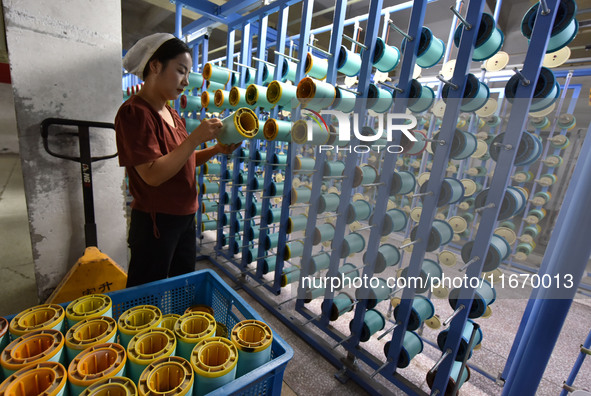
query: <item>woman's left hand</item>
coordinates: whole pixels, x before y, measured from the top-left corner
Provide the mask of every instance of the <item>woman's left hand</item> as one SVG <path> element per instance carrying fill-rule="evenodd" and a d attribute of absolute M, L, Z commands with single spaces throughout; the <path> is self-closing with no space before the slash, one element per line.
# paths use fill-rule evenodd
<path fill-rule="evenodd" d="M 216 145 L 216 148 L 219 153 L 228 155 L 232 153 L 238 148 L 241 146 L 241 142 L 229 145 L 222 144 L 218 142 Z"/>

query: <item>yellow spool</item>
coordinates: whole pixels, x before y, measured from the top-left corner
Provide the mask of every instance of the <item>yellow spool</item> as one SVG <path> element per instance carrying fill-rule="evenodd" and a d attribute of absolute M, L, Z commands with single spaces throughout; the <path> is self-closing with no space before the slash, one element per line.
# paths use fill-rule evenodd
<path fill-rule="evenodd" d="M 37 330 L 51 329 L 62 330 L 65 316 L 65 311 L 60 305 L 54 304 L 45 304 L 29 308 L 20 312 L 10 321 L 9 332 L 13 338 L 17 338 L 29 332 Z"/>
<path fill-rule="evenodd" d="M 266 323 L 256 320 L 244 320 L 236 324 L 231 332 L 231 339 L 238 350 L 239 356 L 236 377 L 239 377 L 259 367 L 267 362 L 271 359 L 271 347 L 273 339 L 273 335 L 271 329 Z"/>
<path fill-rule="evenodd" d="M 159 359 L 149 365 L 143 372 L 138 383 L 138 391 L 141 396 L 156 395 L 177 396 L 192 395 L 193 391 L 194 373 L 190 363 L 183 357 L 167 357 Z"/>
<path fill-rule="evenodd" d="M 86 319 L 77 323 L 71 328 L 67 332 L 65 336 L 65 344 L 69 362 L 75 358 L 75 356 L 87 348 L 93 346 L 106 343 L 115 342 L 117 334 L 117 323 L 114 318 L 106 317 L 99 317 Z"/>
<path fill-rule="evenodd" d="M 100 380 L 124 375 L 125 366 L 127 358 L 124 347 L 118 344 L 112 343 L 106 343 L 90 347 L 81 352 L 70 364 L 68 368 L 68 379 L 70 386 L 70 394 L 78 394 L 91 385 Z"/>
<path fill-rule="evenodd" d="M 131 308 L 125 311 L 118 319 L 118 328 L 120 333 L 121 345 L 123 345 L 125 348 L 133 336 L 144 330 L 154 327 L 158 327 L 161 323 L 162 317 L 161 311 L 158 307 L 150 305 L 139 305 Z"/>
<path fill-rule="evenodd" d="M 65 367 L 61 364 L 57 362 L 44 362 L 41 363 L 29 365 L 10 376 L 0 385 L 0 395 L 11 396 L 27 396 L 31 395 L 58 396 L 63 394 L 67 383 L 67 375 Z"/>
<path fill-rule="evenodd" d="M 143 331 L 134 336 L 127 347 L 127 355 L 129 360 L 128 367 L 128 377 L 135 381 L 139 379 L 145 367 L 159 358 L 173 356 L 176 350 L 176 340 L 174 332 L 170 330 L 162 328 L 152 328 Z"/>
<path fill-rule="evenodd" d="M 204 395 L 230 382 L 236 378 L 236 369 L 238 361 L 238 351 L 234 343 L 226 338 L 220 337 L 214 337 L 205 339 L 195 346 L 191 356 L 190 363 L 196 375 L 195 382 L 196 382 L 195 395 L 198 396 Z"/>
<path fill-rule="evenodd" d="M 131 379 L 124 377 L 111 377 L 113 378 L 108 378 L 98 381 L 84 390 L 81 396 L 138 396 L 138 391 L 136 385 Z"/>
<path fill-rule="evenodd" d="M 65 313 L 69 328 L 73 326 L 77 323 L 85 319 L 106 316 L 112 316 L 112 302 L 109 296 L 102 294 L 93 294 L 91 295 L 83 296 L 71 302 L 66 308 Z"/>
<path fill-rule="evenodd" d="M 190 307 L 185 310 L 184 314 L 186 314 L 192 312 L 204 312 L 209 314 L 214 317 L 214 311 L 212 307 L 206 305 L 198 304 Z"/>
<path fill-rule="evenodd" d="M 174 331 L 177 338 L 177 355 L 189 360 L 191 355 L 191 352 L 197 343 L 206 338 L 215 336 L 216 324 L 214 317 L 208 313 L 202 312 L 192 312 L 181 316 L 175 324 Z"/>
<path fill-rule="evenodd" d="M 5 347 L 0 356 L 0 364 L 6 378 L 12 374 L 32 364 L 51 361 L 59 362 L 63 353 L 64 341 L 64 337 L 62 333 L 54 329 L 46 329 L 32 331 L 18 338 Z"/>
<path fill-rule="evenodd" d="M 174 326 L 177 321 L 181 316 L 182 315 L 176 314 L 167 314 L 162 317 L 162 321 L 161 322 L 160 327 L 168 329 L 172 331 L 174 331 Z"/>

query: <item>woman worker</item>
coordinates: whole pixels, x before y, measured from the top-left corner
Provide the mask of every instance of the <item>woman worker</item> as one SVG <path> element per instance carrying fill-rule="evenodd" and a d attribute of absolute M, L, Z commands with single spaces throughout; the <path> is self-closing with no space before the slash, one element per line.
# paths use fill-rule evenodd
<path fill-rule="evenodd" d="M 196 234 L 194 217 L 197 207 L 196 167 L 201 165 L 217 154 L 231 154 L 240 144 L 226 146 L 219 143 L 205 149 L 195 150 L 198 146 L 215 138 L 221 131 L 222 123 L 218 118 L 204 119 L 196 129 L 188 135 L 183 119 L 166 103 L 177 98 L 188 84 L 188 77 L 192 66 L 191 49 L 182 41 L 168 33 L 156 33 L 140 40 L 129 50 L 123 60 L 123 65 L 127 71 L 145 81 L 141 91 L 127 100 L 120 108 L 115 119 L 116 138 L 120 166 L 125 166 L 129 180 L 129 188 L 133 198 L 128 242 L 130 253 L 127 287 L 133 286 L 194 271 L 196 254 Z"/>

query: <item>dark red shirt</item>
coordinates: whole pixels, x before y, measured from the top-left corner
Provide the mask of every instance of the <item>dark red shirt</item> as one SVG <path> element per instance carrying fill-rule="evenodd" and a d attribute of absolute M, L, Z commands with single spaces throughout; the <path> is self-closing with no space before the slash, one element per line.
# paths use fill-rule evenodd
<path fill-rule="evenodd" d="M 170 179 L 156 187 L 150 186 L 144 181 L 136 170 L 135 166 L 153 161 L 175 149 L 188 137 L 184 121 L 175 110 L 166 105 L 174 119 L 175 127 L 171 127 L 150 104 L 137 95 L 134 95 L 120 107 L 115 119 L 116 139 L 120 166 L 125 166 L 128 174 L 130 192 L 133 197 L 132 208 L 150 213 L 162 213 L 176 215 L 186 215 L 195 213 L 197 209 L 196 168 L 195 157 L 192 155 L 180 171 Z"/>

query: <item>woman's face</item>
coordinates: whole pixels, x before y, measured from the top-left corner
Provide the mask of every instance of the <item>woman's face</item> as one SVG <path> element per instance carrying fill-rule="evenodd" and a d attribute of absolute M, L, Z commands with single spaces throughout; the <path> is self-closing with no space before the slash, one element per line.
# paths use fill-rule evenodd
<path fill-rule="evenodd" d="M 168 61 L 166 67 L 162 68 L 162 64 L 158 63 L 159 72 L 154 76 L 156 77 L 155 81 L 162 96 L 169 100 L 176 100 L 188 84 L 188 77 L 192 64 L 192 60 L 189 53 L 183 53 Z"/>

